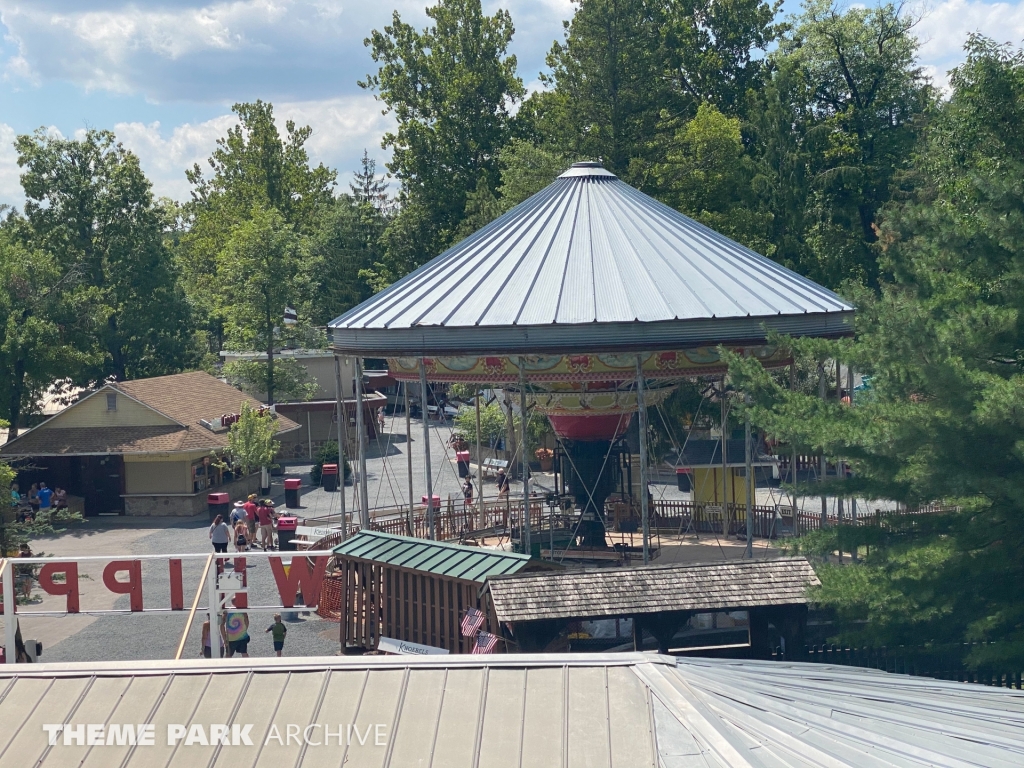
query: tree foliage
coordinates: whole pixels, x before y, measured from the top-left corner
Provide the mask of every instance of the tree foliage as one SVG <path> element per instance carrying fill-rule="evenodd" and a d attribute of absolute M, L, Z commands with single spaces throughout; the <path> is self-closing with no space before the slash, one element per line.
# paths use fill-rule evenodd
<path fill-rule="evenodd" d="M 386 114 L 393 114 L 399 126 L 384 136 L 383 145 L 394 152 L 388 167 L 401 184 L 401 209 L 384 238 L 384 255 L 369 275 L 375 286 L 386 285 L 440 252 L 458 237 L 458 227 L 465 215 L 467 198 L 482 182 L 492 191 L 498 184 L 497 153 L 509 138 L 510 106 L 524 95 L 523 85 L 516 73 L 516 57 L 506 53 L 514 30 L 509 12 L 500 10 L 492 16 L 483 15 L 480 0 L 442 0 L 425 11 L 433 24 L 419 32 L 394 12 L 392 23 L 381 31 L 375 30 L 365 42 L 379 68 L 359 84 L 377 93 Z"/>
<path fill-rule="evenodd" d="M 884 643 L 999 641 L 976 651 L 970 659 L 976 664 L 1024 662 L 1024 604 L 1016 587 L 1024 576 L 1024 455 L 1021 451 L 1024 329 L 1019 309 L 1024 305 L 1024 195 L 1021 188 L 1024 135 L 1020 130 L 1024 88 L 1024 56 L 973 36 L 967 45 L 967 61 L 951 75 L 952 95 L 936 114 L 934 127 L 920 147 L 905 200 L 891 203 L 880 218 L 882 261 L 895 277 L 876 292 L 863 288 L 849 290 L 858 308 L 857 339 L 830 345 L 794 341 L 794 346 L 851 363 L 870 377 L 872 395 L 851 408 L 784 389 L 749 361 L 732 360 L 737 384 L 759 395 L 752 419 L 775 436 L 847 461 L 855 475 L 832 491 L 912 505 L 943 500 L 958 511 L 891 521 L 879 529 L 851 528 L 830 532 L 809 543 L 822 549 L 871 547 L 862 566 L 824 569 L 819 599 L 838 610 L 847 639 Z"/>
<path fill-rule="evenodd" d="M 275 418 L 267 412 L 262 413 L 247 403 L 243 403 L 238 420 L 229 427 L 228 448 L 235 466 L 240 470 L 243 476 L 264 468 L 270 468 L 281 445 L 274 439 L 276 427 Z"/>

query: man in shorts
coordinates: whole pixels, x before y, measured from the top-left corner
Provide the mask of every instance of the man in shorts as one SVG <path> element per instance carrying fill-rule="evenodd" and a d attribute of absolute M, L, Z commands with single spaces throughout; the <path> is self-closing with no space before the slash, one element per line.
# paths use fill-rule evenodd
<path fill-rule="evenodd" d="M 256 502 L 257 498 L 256 494 L 250 494 L 243 506 L 245 513 L 246 521 L 249 528 L 249 540 L 255 543 L 256 527 L 256 511 L 258 506 Z"/>
<path fill-rule="evenodd" d="M 275 517 L 273 502 L 266 498 L 256 509 L 257 521 L 259 529 L 260 540 L 260 544 L 265 551 L 273 548 L 274 542 L 273 524 Z"/>

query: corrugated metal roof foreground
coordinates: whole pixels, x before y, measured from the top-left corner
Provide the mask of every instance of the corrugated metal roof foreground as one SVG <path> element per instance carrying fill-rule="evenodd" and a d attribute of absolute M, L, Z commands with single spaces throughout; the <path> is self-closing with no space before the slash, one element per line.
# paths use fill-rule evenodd
<path fill-rule="evenodd" d="M 802 557 L 757 561 L 725 561 L 547 573 L 525 574 L 488 579 L 487 584 L 498 620 L 512 622 L 548 619 L 609 617 L 672 611 L 715 611 L 759 606 L 805 604 L 807 588 L 820 583 L 810 563 Z"/>
<path fill-rule="evenodd" d="M 618 349 L 660 349 L 764 339 L 764 325 L 794 335 L 842 335 L 851 332 L 853 308 L 830 291 L 702 225 L 633 188 L 594 164 L 577 164 L 554 183 L 380 293 L 330 323 L 332 343 L 341 352 L 387 355 L 614 351 Z"/>
<path fill-rule="evenodd" d="M 419 571 L 482 583 L 488 576 L 515 573 L 527 565 L 531 558 L 527 555 L 415 538 L 373 531 L 361 531 L 332 550 L 335 554 L 367 560 Z"/>
<path fill-rule="evenodd" d="M 669 658 L 650 654 L 595 655 L 317 658 L 22 666 L 0 671 L 0 767 L 67 766 L 143 768 L 173 766 L 266 766 L 407 768 L 414 765 L 464 768 L 712 768 L 936 766 L 947 768 L 1019 766 L 1024 763 L 1024 692 L 896 675 L 870 670 L 807 664 Z M 59 732 L 50 746 L 44 724 L 64 724 L 103 727 L 102 744 L 65 744 Z M 112 725 L 153 725 L 153 744 L 104 744 Z M 205 743 L 216 724 L 238 725 L 223 743 Z"/>

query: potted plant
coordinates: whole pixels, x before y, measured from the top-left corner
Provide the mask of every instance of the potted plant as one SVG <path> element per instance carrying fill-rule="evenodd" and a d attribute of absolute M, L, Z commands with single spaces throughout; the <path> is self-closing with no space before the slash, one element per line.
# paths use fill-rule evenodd
<path fill-rule="evenodd" d="M 535 451 L 535 455 L 540 463 L 541 471 L 548 472 L 552 470 L 553 462 L 553 450 L 546 448 L 540 448 Z"/>

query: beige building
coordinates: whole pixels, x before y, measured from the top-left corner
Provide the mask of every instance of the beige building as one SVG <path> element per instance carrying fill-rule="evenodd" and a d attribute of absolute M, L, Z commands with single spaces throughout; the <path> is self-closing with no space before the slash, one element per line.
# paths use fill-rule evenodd
<path fill-rule="evenodd" d="M 244 402 L 259 408 L 261 404 L 205 372 L 195 372 L 105 385 L 0 448 L 0 459 L 22 464 L 17 480 L 24 490 L 33 482 L 45 481 L 50 488 L 63 487 L 87 515 L 114 514 L 188 516 L 203 511 L 208 493 L 217 489 L 238 498 L 258 488 L 258 475 L 240 477 L 229 467 L 220 467 L 218 457 L 226 451 L 230 418 L 240 412 Z M 283 440 L 299 428 L 296 422 L 276 413 L 278 440 Z"/>
<path fill-rule="evenodd" d="M 305 369 L 311 379 L 317 386 L 317 390 L 309 401 L 277 401 L 275 406 L 279 414 L 286 416 L 300 427 L 281 440 L 280 461 L 303 461 L 315 456 L 325 442 L 338 441 L 337 398 L 337 377 L 333 352 L 320 350 L 286 349 L 275 353 L 275 360 L 294 360 Z M 341 430 L 346 446 L 346 453 L 350 458 L 356 450 L 356 407 L 354 358 L 340 357 L 342 407 L 348 419 Z M 368 440 L 373 441 L 377 436 L 375 415 L 378 408 L 388 406 L 387 396 L 373 391 L 375 379 L 371 374 L 380 372 L 364 372 L 364 425 Z M 221 351 L 220 355 L 225 364 L 243 360 L 266 361 L 266 352 Z M 255 397 L 263 402 L 267 400 L 266 393 L 256 393 Z"/>

